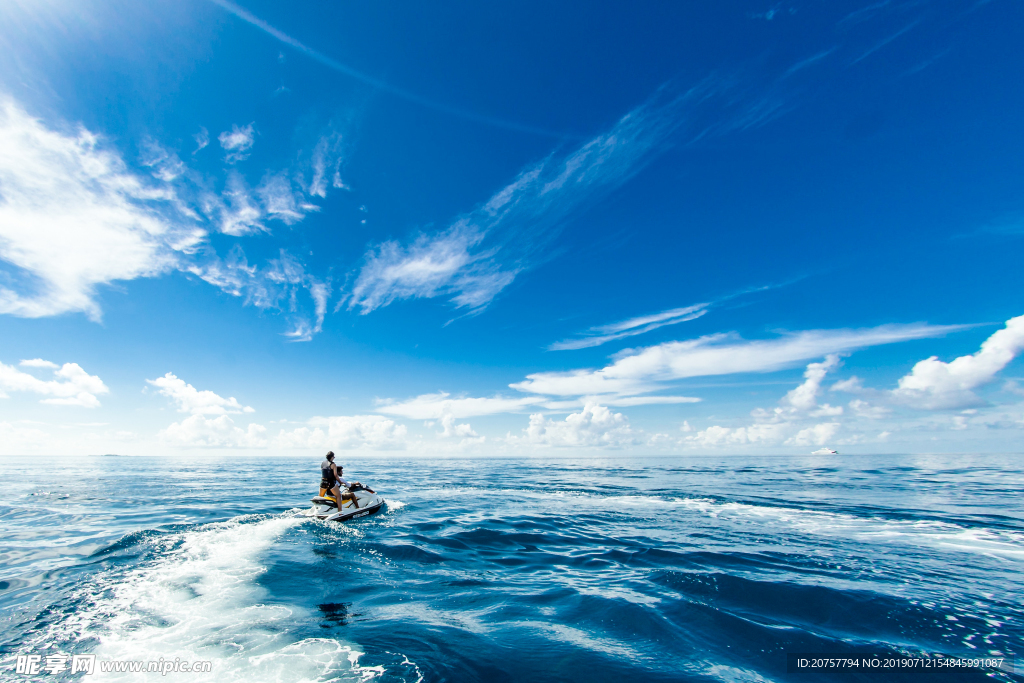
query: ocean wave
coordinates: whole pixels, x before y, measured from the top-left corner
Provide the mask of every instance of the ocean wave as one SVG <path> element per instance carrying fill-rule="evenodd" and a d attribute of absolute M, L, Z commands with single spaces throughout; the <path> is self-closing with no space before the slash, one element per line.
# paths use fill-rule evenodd
<path fill-rule="evenodd" d="M 292 639 L 287 634 L 297 620 L 314 618 L 295 607 L 266 602 L 271 596 L 256 580 L 267 569 L 260 559 L 278 539 L 303 521 L 292 516 L 248 516 L 176 533 L 160 535 L 137 534 L 116 543 L 110 552 L 141 543 L 149 544 L 154 557 L 136 566 L 108 571 L 83 587 L 76 598 L 77 607 L 48 629 L 45 640 L 78 653 L 77 646 L 84 644 L 101 660 L 157 661 L 162 660 L 214 661 L 212 674 L 188 674 L 189 680 L 288 681 L 369 680 L 383 674 L 383 668 L 359 666 L 362 651 L 352 644 L 320 638 Z M 96 673 L 90 680 L 131 680 L 134 674 Z"/>

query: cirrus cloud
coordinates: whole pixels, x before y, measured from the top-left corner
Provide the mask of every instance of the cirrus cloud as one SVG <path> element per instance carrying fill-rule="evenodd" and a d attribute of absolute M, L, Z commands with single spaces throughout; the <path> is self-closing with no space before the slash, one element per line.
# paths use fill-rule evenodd
<path fill-rule="evenodd" d="M 14 268 L 0 269 L 0 313 L 32 318 L 79 311 L 98 321 L 101 314 L 96 299 L 98 287 L 112 282 L 159 275 L 173 269 L 182 253 L 192 251 L 205 237 L 205 231 L 177 213 L 174 193 L 128 170 L 120 155 L 106 148 L 99 137 L 82 128 L 64 131 L 51 129 L 9 99 L 0 99 L 0 259 Z"/>
<path fill-rule="evenodd" d="M 957 325 L 936 326 L 921 323 L 905 325 L 890 325 L 861 329 L 812 330 L 785 334 L 774 339 L 744 340 L 733 334 L 714 334 L 687 341 L 669 342 L 636 350 L 630 349 L 617 354 L 613 363 L 601 369 L 529 374 L 526 380 L 509 385 L 514 389 L 528 393 L 563 396 L 612 394 L 634 395 L 653 391 L 666 382 L 687 378 L 753 372 L 769 372 L 782 369 L 812 358 L 878 345 L 945 335 L 965 328 Z"/>

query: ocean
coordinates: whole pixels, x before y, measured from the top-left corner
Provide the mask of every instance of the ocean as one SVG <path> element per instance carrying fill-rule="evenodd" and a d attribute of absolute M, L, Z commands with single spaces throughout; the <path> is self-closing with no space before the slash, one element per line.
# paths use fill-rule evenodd
<path fill-rule="evenodd" d="M 0 458 L 0 681 L 205 680 L 222 682 L 383 681 L 1022 681 L 1024 642 L 1024 459 L 1019 455 L 752 456 L 559 458 L 556 453 L 529 459 L 338 458 L 348 476 L 371 486 L 389 501 L 385 512 L 343 525 L 300 517 L 318 486 L 320 453 L 305 458 L 152 458 L 146 457 Z M 89 661 L 204 663 L 201 672 L 29 671 L 32 661 L 59 669 L 64 656 Z M 792 670 L 793 656 L 824 653 L 831 659 L 873 656 L 880 668 Z M 933 667 L 938 657 L 999 659 L 996 669 Z"/>

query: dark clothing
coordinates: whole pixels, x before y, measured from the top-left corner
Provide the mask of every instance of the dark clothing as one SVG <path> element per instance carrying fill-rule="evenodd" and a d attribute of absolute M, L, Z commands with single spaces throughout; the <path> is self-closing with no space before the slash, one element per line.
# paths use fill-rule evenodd
<path fill-rule="evenodd" d="M 322 476 L 321 488 L 331 489 L 336 485 L 337 480 L 332 467 L 332 463 L 328 460 L 325 459 L 321 464 Z"/>

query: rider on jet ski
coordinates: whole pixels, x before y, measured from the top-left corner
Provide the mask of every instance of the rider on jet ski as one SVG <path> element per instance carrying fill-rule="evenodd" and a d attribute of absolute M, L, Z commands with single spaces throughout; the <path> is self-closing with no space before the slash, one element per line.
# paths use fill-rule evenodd
<path fill-rule="evenodd" d="M 320 484 L 320 495 L 323 496 L 328 490 L 333 494 L 339 510 L 340 510 L 344 500 L 351 500 L 354 507 L 359 507 L 355 494 L 349 491 L 341 493 L 341 485 L 350 486 L 349 482 L 341 478 L 341 471 L 343 468 L 336 466 L 334 462 L 335 455 L 332 450 L 326 454 L 326 458 L 321 464 L 322 476 L 322 480 Z M 353 486 L 359 484 L 354 482 Z"/>
<path fill-rule="evenodd" d="M 337 471 L 338 481 L 351 491 L 364 490 L 374 494 L 376 493 L 374 490 L 361 484 L 361 482 L 350 482 L 343 478 L 343 466 L 337 465 L 336 467 Z"/>

